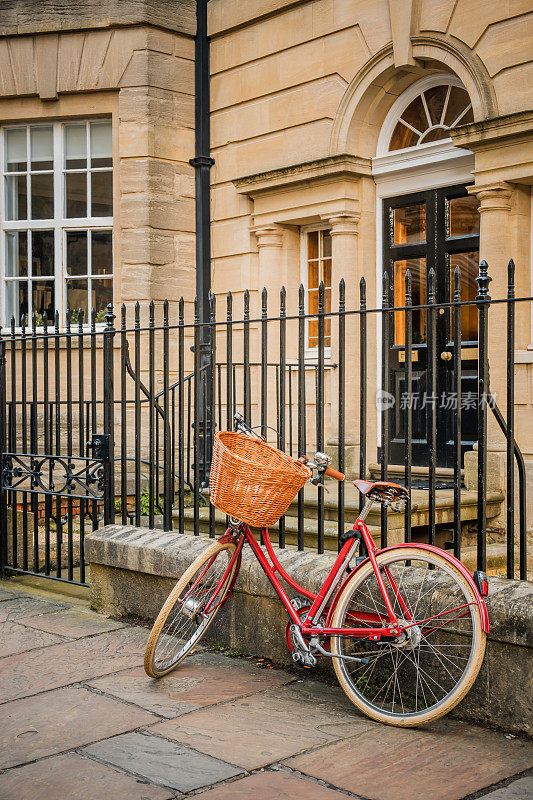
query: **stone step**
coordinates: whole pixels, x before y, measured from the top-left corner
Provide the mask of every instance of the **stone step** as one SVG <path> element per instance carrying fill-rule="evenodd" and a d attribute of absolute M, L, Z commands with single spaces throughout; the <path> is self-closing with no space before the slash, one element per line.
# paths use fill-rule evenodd
<path fill-rule="evenodd" d="M 387 469 L 388 479 L 394 482 L 396 480 L 403 482 L 405 475 L 405 468 L 403 464 L 398 465 L 389 465 Z M 440 467 L 435 470 L 437 480 L 444 480 L 452 482 L 454 478 L 454 472 L 453 468 L 448 468 Z M 423 478 L 427 478 L 429 474 L 429 468 L 420 466 L 412 466 L 411 470 L 412 480 Z M 371 463 L 368 467 L 369 475 L 372 480 L 380 480 L 381 476 L 381 465 L 377 463 Z M 461 470 L 461 475 L 464 475 L 464 470 Z"/>
<path fill-rule="evenodd" d="M 421 489 L 411 491 L 412 509 L 412 528 L 423 527 L 429 525 L 429 491 Z M 453 524 L 454 516 L 453 489 L 443 489 L 436 492 L 436 524 Z M 466 522 L 477 519 L 477 492 L 463 489 L 461 493 L 461 521 Z M 328 479 L 326 486 L 329 490 L 324 499 L 324 516 L 326 520 L 336 520 L 338 513 L 337 482 Z M 359 509 L 359 493 L 350 481 L 345 486 L 345 520 L 354 522 Z M 304 489 L 305 518 L 317 519 L 318 515 L 318 492 L 322 491 L 311 485 L 307 485 Z M 499 515 L 504 498 L 504 494 L 500 492 L 489 492 L 487 496 L 487 519 L 491 519 Z M 388 531 L 404 529 L 404 514 L 388 509 Z M 367 523 L 371 526 L 380 527 L 382 505 L 375 503 L 367 519 Z M 297 498 L 288 509 L 286 516 L 297 516 Z"/>
<path fill-rule="evenodd" d="M 487 544 L 487 572 L 491 575 L 506 576 L 506 544 L 502 542 Z M 317 525 L 315 520 L 306 519 L 304 523 L 304 548 L 316 553 L 317 532 Z M 295 549 L 297 545 L 297 518 L 286 517 L 285 534 L 287 549 Z M 477 549 L 475 545 L 469 545 L 462 548 L 461 561 L 471 572 L 475 572 L 477 560 Z M 326 522 L 324 531 L 325 537 L 325 551 L 337 552 L 337 527 L 330 522 Z M 209 509 L 203 506 L 199 511 L 199 525 L 200 535 L 207 536 L 209 532 Z M 226 528 L 226 516 L 217 510 L 215 514 L 215 532 L 217 536 L 223 533 Z M 187 508 L 184 513 L 185 525 L 185 533 L 192 533 L 194 524 L 193 508 Z M 368 528 L 379 547 L 380 541 L 380 529 L 373 526 Z M 450 532 L 445 531 L 437 535 L 437 545 L 442 547 Z M 279 529 L 279 524 L 270 528 L 273 544 L 277 546 L 277 533 Z M 389 536 L 388 544 L 401 544 L 404 537 Z M 528 576 L 533 576 L 533 553 L 528 559 Z M 516 577 L 518 577 L 519 549 L 515 548 Z M 414 540 L 422 543 L 425 537 L 420 535 Z M 177 515 L 174 513 L 174 524 L 177 528 Z M 259 539 L 259 532 L 254 528 L 253 533 Z"/>

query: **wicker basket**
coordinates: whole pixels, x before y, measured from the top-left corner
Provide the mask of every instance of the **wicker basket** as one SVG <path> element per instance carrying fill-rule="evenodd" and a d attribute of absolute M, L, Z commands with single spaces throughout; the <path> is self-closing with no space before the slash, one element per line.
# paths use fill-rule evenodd
<path fill-rule="evenodd" d="M 284 514 L 299 491 L 310 477 L 310 471 L 304 464 L 295 461 L 288 455 L 263 442 L 241 433 L 222 431 L 215 433 L 210 476 L 210 501 L 218 509 L 233 517 L 254 527 L 266 527 L 274 524 Z"/>

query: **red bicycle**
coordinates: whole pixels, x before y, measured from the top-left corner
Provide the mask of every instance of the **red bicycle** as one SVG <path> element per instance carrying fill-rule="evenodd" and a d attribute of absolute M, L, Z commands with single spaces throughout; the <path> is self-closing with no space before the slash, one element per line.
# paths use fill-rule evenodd
<path fill-rule="evenodd" d="M 174 669 L 196 646 L 221 607 L 228 600 L 240 570 L 243 547 L 248 544 L 275 589 L 289 617 L 285 638 L 295 664 L 313 667 L 319 658 L 331 658 L 341 687 L 352 702 L 371 719 L 398 726 L 415 726 L 435 720 L 455 707 L 471 688 L 482 664 L 489 625 L 484 597 L 487 593 L 487 577 L 478 571 L 474 576 L 452 555 L 434 546 L 411 543 L 378 549 L 364 521 L 375 501 L 399 510 L 409 498 L 405 488 L 394 483 L 357 480 L 355 484 L 367 501 L 352 528 L 341 537 L 339 555 L 318 594 L 313 594 L 290 577 L 276 556 L 266 528 L 262 528 L 264 548 L 256 540 L 247 524 L 232 518 L 226 532 L 192 563 L 173 589 L 155 621 L 145 651 L 145 671 L 157 679 Z M 312 461 L 304 459 L 314 483 L 321 483 L 326 475 L 343 481 L 344 475 L 331 469 L 327 455 L 316 453 Z M 242 433 L 254 435 L 237 414 L 236 427 Z M 281 581 L 298 594 L 291 598 Z"/>

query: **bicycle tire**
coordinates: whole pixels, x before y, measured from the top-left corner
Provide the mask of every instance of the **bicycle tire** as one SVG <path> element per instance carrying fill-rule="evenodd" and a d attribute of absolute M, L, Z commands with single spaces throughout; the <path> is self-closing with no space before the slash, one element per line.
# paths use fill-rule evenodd
<path fill-rule="evenodd" d="M 445 558 L 423 547 L 415 548 L 399 547 L 376 556 L 382 576 L 387 577 L 383 567 L 388 567 L 415 622 L 418 617 L 421 626 L 413 626 L 405 644 L 371 643 L 367 640 L 344 639 L 338 636 L 331 636 L 331 651 L 338 656 L 351 655 L 362 660 L 357 662 L 334 658 L 334 668 L 341 687 L 353 704 L 367 716 L 382 723 L 404 727 L 426 724 L 446 714 L 458 704 L 472 687 L 482 664 L 486 640 L 474 591 L 460 571 Z M 331 627 L 363 627 L 364 623 L 354 621 L 365 599 L 373 613 L 383 613 L 385 608 L 371 563 L 368 562 L 349 580 L 337 602 L 331 620 Z M 407 593 L 404 571 L 399 580 L 390 570 L 393 564 L 403 564 L 415 581 L 418 599 L 413 608 Z M 429 622 L 425 620 L 452 596 L 452 611 L 440 610 L 441 617 Z M 398 616 L 399 604 L 393 593 L 388 591 L 394 610 Z M 467 604 L 467 612 L 458 614 L 462 596 Z M 354 604 L 352 620 L 346 624 L 350 603 Z M 390 662 L 394 678 L 387 676 Z M 402 685 L 407 685 L 407 692 L 402 697 Z M 429 636 L 438 631 L 438 635 L 430 640 Z M 423 566 L 424 572 L 413 572 Z M 416 682 L 414 690 L 411 683 L 414 678 Z M 389 691 L 393 697 L 387 701 Z"/>
<path fill-rule="evenodd" d="M 215 605 L 206 617 L 201 608 L 208 608 L 210 600 L 218 589 L 226 568 L 237 547 L 231 542 L 215 542 L 208 547 L 186 570 L 169 595 L 154 623 L 145 649 L 144 664 L 145 671 L 150 677 L 159 678 L 173 670 L 190 652 L 199 642 L 217 614 L 221 604 L 227 598 L 232 586 L 238 559 L 236 560 L 230 573 L 225 577 L 224 584 L 216 596 Z M 219 561 L 216 572 L 208 578 L 211 567 Z M 192 610 L 182 605 L 186 599 L 192 604 Z M 220 560 L 221 554 L 227 554 L 227 559 Z M 179 634 L 182 630 L 179 625 L 183 625 L 183 638 Z"/>

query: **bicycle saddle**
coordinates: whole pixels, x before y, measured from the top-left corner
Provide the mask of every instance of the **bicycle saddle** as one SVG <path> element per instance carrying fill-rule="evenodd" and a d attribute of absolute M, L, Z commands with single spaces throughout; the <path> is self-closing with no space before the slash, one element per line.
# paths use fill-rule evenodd
<path fill-rule="evenodd" d="M 373 482 L 362 480 L 356 480 L 352 482 L 364 496 L 368 496 L 369 499 L 381 502 L 392 503 L 401 500 L 405 501 L 409 499 L 409 494 L 404 487 L 394 483 L 383 481 L 377 481 Z"/>

